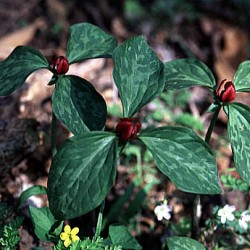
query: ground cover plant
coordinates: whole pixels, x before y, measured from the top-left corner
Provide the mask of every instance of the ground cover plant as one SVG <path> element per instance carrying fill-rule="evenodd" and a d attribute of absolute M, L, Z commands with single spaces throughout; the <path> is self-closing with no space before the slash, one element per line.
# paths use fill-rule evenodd
<path fill-rule="evenodd" d="M 202 235 L 212 237 L 213 247 L 218 249 L 222 244 L 216 235 L 221 228 L 228 229 L 230 233 L 239 235 L 242 241 L 239 246 L 249 245 L 248 236 L 248 223 L 250 216 L 248 211 L 236 211 L 234 206 L 215 207 L 212 218 L 207 219 L 204 231 L 201 231 L 197 222 L 197 210 L 201 194 L 214 195 L 223 192 L 219 179 L 216 161 L 210 145 L 211 135 L 220 110 L 223 109 L 228 117 L 228 133 L 234 154 L 235 166 L 242 180 L 231 179 L 227 175 L 222 177 L 222 181 L 230 187 L 248 192 L 250 181 L 249 148 L 248 139 L 250 135 L 249 122 L 249 107 L 243 104 L 234 102 L 236 92 L 249 92 L 250 88 L 249 70 L 250 66 L 249 61 L 243 62 L 236 73 L 234 79 L 223 80 L 217 84 L 214 75 L 204 63 L 195 59 L 181 59 L 163 63 L 148 45 L 143 36 L 132 37 L 119 45 L 114 36 L 108 34 L 96 26 L 86 23 L 72 25 L 69 32 L 69 39 L 66 54 L 58 57 L 52 65 L 37 49 L 24 46 L 17 47 L 6 60 L 0 62 L 0 95 L 8 95 L 20 88 L 31 73 L 39 69 L 46 69 L 54 73 L 48 85 L 54 87 L 52 98 L 52 107 L 53 113 L 51 138 L 52 158 L 47 187 L 33 186 L 22 193 L 14 208 L 1 203 L 0 245 L 6 249 L 14 249 L 19 240 L 17 229 L 22 225 L 22 216 L 13 217 L 28 198 L 34 195 L 47 194 L 50 206 L 39 208 L 30 206 L 29 211 L 36 236 L 41 240 L 55 243 L 52 249 L 142 249 L 129 230 L 122 224 L 111 224 L 120 208 L 127 200 L 129 193 L 138 183 L 132 185 L 113 209 L 107 218 L 102 218 L 105 207 L 105 199 L 116 182 L 117 165 L 118 159 L 123 153 L 129 154 L 130 142 L 137 142 L 142 145 L 136 154 L 137 158 L 142 160 L 141 149 L 147 153 L 159 171 L 173 182 L 178 189 L 194 194 L 193 213 L 191 225 L 192 237 L 181 237 L 182 233 L 167 238 L 161 247 L 171 249 L 186 247 L 190 249 L 206 249 L 198 240 Z M 214 113 L 204 140 L 189 126 L 177 126 L 143 127 L 137 114 L 141 109 L 158 97 L 169 91 L 185 89 L 198 85 L 209 89 L 213 97 L 213 102 L 208 111 Z M 88 81 L 77 76 L 67 74 L 70 65 L 88 59 L 101 58 L 113 58 L 114 65 L 113 76 L 122 104 L 122 115 L 114 131 L 106 131 L 107 107 L 104 99 Z M 64 225 L 64 221 L 77 218 L 99 207 L 99 211 L 95 233 L 90 237 L 78 237 L 79 229 Z M 57 149 L 55 139 L 56 119 L 63 123 L 73 135 Z M 149 183 L 134 200 L 125 217 L 130 218 L 142 204 L 141 200 L 153 184 Z M 155 210 L 158 219 L 170 220 L 172 209 L 165 200 Z M 139 165 L 138 170 L 139 183 L 143 182 L 143 171 Z M 102 230 L 108 226 L 108 236 L 101 237 Z"/>

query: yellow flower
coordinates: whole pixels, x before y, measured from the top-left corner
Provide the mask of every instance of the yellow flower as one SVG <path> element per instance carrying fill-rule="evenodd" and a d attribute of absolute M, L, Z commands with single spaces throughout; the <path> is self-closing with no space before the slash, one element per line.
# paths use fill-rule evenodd
<path fill-rule="evenodd" d="M 60 235 L 60 238 L 63 242 L 64 240 L 64 246 L 66 247 L 70 246 L 72 242 L 78 241 L 81 239 L 75 234 L 78 234 L 79 230 L 79 228 L 78 227 L 74 227 L 71 231 L 71 227 L 68 225 L 67 224 L 64 228 L 64 233 L 63 231 Z"/>

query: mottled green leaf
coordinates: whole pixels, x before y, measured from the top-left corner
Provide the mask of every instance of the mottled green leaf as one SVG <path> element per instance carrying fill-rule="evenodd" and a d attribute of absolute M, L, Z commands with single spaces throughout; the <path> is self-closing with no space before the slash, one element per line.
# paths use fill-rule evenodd
<path fill-rule="evenodd" d="M 215 160 L 211 151 L 207 144 L 195 133 L 191 129 L 182 127 L 168 127 L 156 128 L 150 131 L 142 133 L 139 137 L 145 144 L 152 154 L 157 167 L 159 168 L 162 173 L 169 177 L 178 188 L 187 192 L 205 194 L 213 194 L 220 193 L 221 189 L 219 184 L 217 167 Z"/>
<path fill-rule="evenodd" d="M 86 132 L 68 139 L 61 147 L 53 159 L 51 168 L 49 173 L 48 184 L 48 196 L 50 209 L 56 218 L 65 219 L 75 218 L 88 212 L 94 209 L 103 201 L 110 190 L 114 182 L 116 173 L 117 149 L 117 139 L 114 133 L 100 132 L 95 131 L 93 132 Z"/>
<path fill-rule="evenodd" d="M 127 228 L 123 225 L 119 224 L 114 224 L 109 227 L 109 237 L 112 243 L 112 244 L 121 246 L 123 248 L 121 249 L 134 250 L 141 250 L 142 248 L 131 234 Z"/>
<path fill-rule="evenodd" d="M 142 107 L 148 103 L 162 92 L 164 88 L 164 81 L 163 74 L 164 66 L 163 64 L 147 44 L 145 39 L 141 36 L 126 40 L 125 42 L 115 49 L 113 54 L 114 64 L 113 77 L 118 88 L 123 106 L 123 113 L 124 117 L 131 117 Z"/>
<path fill-rule="evenodd" d="M 195 240 L 187 237 L 171 237 L 167 238 L 167 245 L 169 250 L 192 250 L 206 250 L 206 249 L 202 244 Z"/>
<path fill-rule="evenodd" d="M 20 208 L 20 207 L 26 200 L 35 195 L 38 195 L 47 194 L 47 189 L 45 187 L 37 185 L 33 186 L 29 188 L 22 192 L 22 193 L 19 198 L 18 198 L 16 207 L 19 208 Z"/>
<path fill-rule="evenodd" d="M 8 58 L 0 63 L 0 95 L 8 95 L 22 86 L 29 75 L 36 70 L 43 68 L 49 68 L 49 64 L 43 55 L 36 49 L 25 46 L 17 46 L 14 50 L 8 57 Z"/>
<path fill-rule="evenodd" d="M 229 103 L 229 116 L 228 129 L 228 133 L 233 151 L 234 155 L 234 160 L 236 168 L 243 180 L 244 180 L 250 185 L 250 142 L 249 137 L 250 139 L 250 109 L 248 106 L 238 103 Z"/>
<path fill-rule="evenodd" d="M 239 65 L 238 69 L 234 77 L 233 83 L 234 83 L 236 91 L 241 92 L 250 92 L 250 61 L 245 61 Z"/>
<path fill-rule="evenodd" d="M 202 62 L 196 59 L 188 58 L 190 59 L 179 59 L 164 63 L 165 89 L 168 90 L 176 90 L 184 88 L 188 88 L 197 85 L 202 86 L 206 86 L 212 89 L 216 84 L 214 76 L 210 69 Z"/>
<path fill-rule="evenodd" d="M 117 45 L 117 42 L 113 35 L 108 34 L 98 27 L 88 23 L 80 23 L 74 25 L 70 27 L 70 35 L 68 43 L 67 51 L 66 55 L 68 59 L 70 64 L 81 61 L 85 59 L 105 57 L 110 57 L 114 49 Z"/>
<path fill-rule="evenodd" d="M 105 126 L 106 120 L 107 110 L 105 101 L 103 98 L 88 81 L 76 76 L 68 75 L 70 76 L 62 76 L 58 78 L 56 85 L 55 90 L 52 97 L 52 104 L 53 110 L 58 119 L 65 124 L 70 131 L 75 135 L 85 131 L 94 130 L 101 130 Z"/>

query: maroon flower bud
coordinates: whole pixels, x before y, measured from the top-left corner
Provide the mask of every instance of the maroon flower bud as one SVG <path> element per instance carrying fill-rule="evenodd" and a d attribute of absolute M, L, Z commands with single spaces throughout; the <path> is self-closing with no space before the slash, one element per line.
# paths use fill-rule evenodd
<path fill-rule="evenodd" d="M 223 80 L 222 80 L 219 86 L 217 91 L 216 92 L 216 97 L 222 102 L 232 102 L 234 99 L 236 95 L 236 92 L 235 87 L 232 81 L 228 81 L 225 79 Z"/>
<path fill-rule="evenodd" d="M 126 141 L 130 139 L 135 139 L 137 135 L 137 134 L 140 130 L 141 126 L 141 124 L 138 120 L 137 118 L 121 118 L 119 123 L 117 124 L 116 128 L 116 132 L 119 136 L 120 141 Z"/>
<path fill-rule="evenodd" d="M 59 56 L 55 61 L 53 65 L 53 69 L 55 70 L 56 74 L 60 75 L 63 74 L 67 73 L 67 72 L 69 68 L 69 64 L 67 58 L 64 56 Z"/>

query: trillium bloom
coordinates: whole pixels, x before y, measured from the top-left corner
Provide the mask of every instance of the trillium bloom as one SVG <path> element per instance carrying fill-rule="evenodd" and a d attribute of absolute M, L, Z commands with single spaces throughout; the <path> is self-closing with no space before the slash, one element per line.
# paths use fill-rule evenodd
<path fill-rule="evenodd" d="M 141 124 L 138 120 L 137 118 L 121 118 L 119 123 L 117 125 L 115 131 L 116 129 L 116 132 L 119 136 L 120 141 L 126 141 L 130 139 L 135 139 L 137 135 L 137 134 L 140 130 L 141 126 Z"/>
<path fill-rule="evenodd" d="M 244 210 L 246 211 L 243 211 L 240 217 L 239 222 L 240 227 L 244 228 L 246 231 L 248 228 L 248 223 L 250 220 L 250 215 L 248 210 Z"/>
<path fill-rule="evenodd" d="M 63 74 L 67 73 L 67 72 L 69 69 L 69 64 L 67 58 L 64 56 L 59 56 L 55 61 L 53 65 L 53 69 L 55 70 L 56 74 L 60 75 Z"/>
<path fill-rule="evenodd" d="M 169 220 L 171 217 L 172 207 L 168 205 L 167 206 L 167 202 L 168 201 L 164 200 L 163 204 L 159 205 L 155 207 L 154 212 L 157 217 L 157 218 L 160 222 L 164 217 L 164 219 Z"/>
<path fill-rule="evenodd" d="M 228 81 L 225 79 L 223 80 L 222 80 L 219 86 L 217 91 L 216 92 L 216 97 L 222 102 L 232 102 L 234 99 L 236 95 L 236 92 L 235 87 L 232 81 Z"/>
<path fill-rule="evenodd" d="M 233 213 L 235 210 L 236 209 L 235 206 L 229 206 L 228 204 L 223 207 L 224 208 L 219 209 L 218 214 L 219 217 L 221 217 L 221 223 L 224 224 L 225 224 L 226 220 L 232 221 L 236 218 L 235 217 Z"/>
<path fill-rule="evenodd" d="M 78 234 L 79 230 L 79 228 L 78 227 L 74 227 L 71 231 L 71 227 L 68 225 L 67 224 L 64 228 L 64 233 L 63 231 L 60 235 L 60 238 L 63 242 L 64 240 L 64 246 L 66 247 L 70 246 L 72 242 L 78 241 L 81 239 L 75 234 Z"/>

